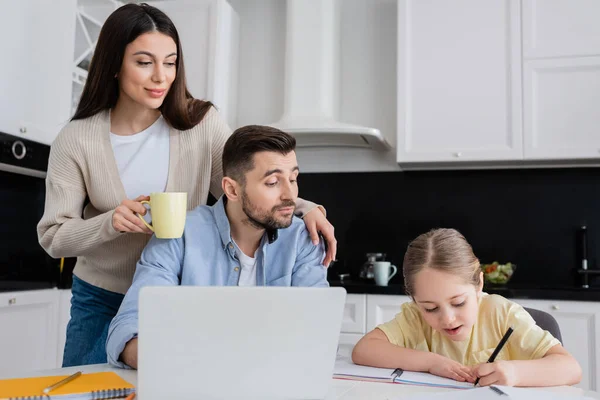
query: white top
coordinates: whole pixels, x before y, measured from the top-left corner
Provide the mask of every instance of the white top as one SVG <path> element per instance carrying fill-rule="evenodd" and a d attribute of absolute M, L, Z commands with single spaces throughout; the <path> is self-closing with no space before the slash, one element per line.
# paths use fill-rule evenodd
<path fill-rule="evenodd" d="M 128 199 L 134 199 L 141 195 L 149 195 L 154 192 L 164 192 L 167 184 L 169 165 L 169 126 L 161 115 L 150 127 L 136 134 L 124 136 L 110 133 L 110 139 L 122 183 Z"/>
<path fill-rule="evenodd" d="M 238 286 L 256 286 L 257 281 L 256 278 L 256 257 L 250 257 L 246 255 L 240 250 L 236 246 L 236 254 L 240 262 L 241 270 L 239 279 Z"/>

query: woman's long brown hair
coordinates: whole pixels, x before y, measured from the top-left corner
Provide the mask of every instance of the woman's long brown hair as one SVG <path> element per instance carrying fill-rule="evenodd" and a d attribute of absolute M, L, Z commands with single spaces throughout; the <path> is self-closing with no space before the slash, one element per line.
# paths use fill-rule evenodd
<path fill-rule="evenodd" d="M 142 34 L 149 32 L 160 32 L 172 38 L 176 44 L 177 50 L 176 76 L 168 93 L 159 109 L 167 122 L 176 129 L 187 130 L 198 124 L 213 105 L 211 102 L 195 99 L 187 89 L 186 84 L 183 55 L 178 33 L 173 23 L 165 13 L 154 7 L 141 2 L 141 4 L 127 4 L 114 11 L 108 18 L 101 29 L 95 50 L 91 61 L 87 79 L 77 109 L 71 120 L 83 119 L 94 115 L 101 111 L 112 108 L 116 105 L 119 94 L 119 87 L 116 75 L 120 70 L 123 60 L 126 46 Z"/>

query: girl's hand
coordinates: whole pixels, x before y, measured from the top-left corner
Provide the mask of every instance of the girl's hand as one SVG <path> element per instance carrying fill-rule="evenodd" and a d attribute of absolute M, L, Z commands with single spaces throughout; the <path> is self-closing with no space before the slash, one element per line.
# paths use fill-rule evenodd
<path fill-rule="evenodd" d="M 440 356 L 433 361 L 431 366 L 428 371 L 430 373 L 439 376 L 456 380 L 462 382 L 474 382 L 476 378 L 469 367 L 463 365 L 446 357 Z"/>
<path fill-rule="evenodd" d="M 146 209 L 140 202 L 144 200 L 150 200 L 149 196 L 144 196 L 142 195 L 133 200 L 126 199 L 114 210 L 112 218 L 112 223 L 115 230 L 122 232 L 151 234 L 153 233 L 140 219 L 136 214 L 137 212 L 142 216 L 146 214 Z"/>
<path fill-rule="evenodd" d="M 334 234 L 334 227 L 329 222 L 323 213 L 319 209 L 319 212 L 314 212 L 319 208 L 317 207 L 306 214 L 303 218 L 307 229 L 314 245 L 319 244 L 319 232 L 322 234 L 326 242 L 327 253 L 323 261 L 323 266 L 328 267 L 331 261 L 335 260 L 337 248 L 337 241 Z"/>
<path fill-rule="evenodd" d="M 497 385 L 516 386 L 518 382 L 514 363 L 502 360 L 500 361 L 496 361 L 492 363 L 486 363 L 477 365 L 472 368 L 472 373 L 480 378 L 479 383 L 480 386 L 488 386 L 493 384 Z"/>

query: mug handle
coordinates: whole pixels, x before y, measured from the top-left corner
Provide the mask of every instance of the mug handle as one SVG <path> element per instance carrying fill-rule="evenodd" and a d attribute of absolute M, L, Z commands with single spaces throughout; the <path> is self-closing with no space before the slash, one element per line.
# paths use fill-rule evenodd
<path fill-rule="evenodd" d="M 136 213 L 136 214 L 145 225 L 153 232 L 154 232 L 154 229 L 152 225 L 147 223 L 143 217 L 138 213 Z M 150 205 L 150 202 L 145 200 L 144 200 L 139 203 L 144 204 L 146 204 Z"/>
<path fill-rule="evenodd" d="M 397 271 L 397 267 L 394 265 L 390 265 L 390 268 L 394 269 L 393 270 L 393 271 L 389 277 L 388 280 L 388 282 L 396 275 Z"/>

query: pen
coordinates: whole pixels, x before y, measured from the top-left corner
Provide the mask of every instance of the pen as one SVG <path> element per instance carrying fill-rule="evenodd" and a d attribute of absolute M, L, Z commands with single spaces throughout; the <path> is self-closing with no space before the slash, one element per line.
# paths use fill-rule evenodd
<path fill-rule="evenodd" d="M 501 350 L 512 333 L 514 328 L 510 327 L 509 327 L 507 331 L 504 335 L 495 349 L 488 360 L 487 363 L 492 363 Z M 476 386 L 477 385 L 480 379 L 479 377 L 475 380 L 474 386 Z"/>
<path fill-rule="evenodd" d="M 75 379 L 81 375 L 83 373 L 79 371 L 57 382 L 50 386 L 43 389 L 43 394 L 47 394 L 51 391 Z"/>

